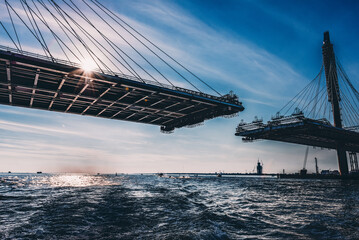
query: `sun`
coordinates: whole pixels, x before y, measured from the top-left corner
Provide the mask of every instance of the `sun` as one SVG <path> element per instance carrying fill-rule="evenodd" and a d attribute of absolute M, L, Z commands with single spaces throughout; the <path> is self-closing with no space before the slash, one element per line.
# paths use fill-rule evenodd
<path fill-rule="evenodd" d="M 96 68 L 97 67 L 95 63 L 92 61 L 87 59 L 86 61 L 86 59 L 82 61 L 81 64 L 81 69 L 85 70 L 83 71 L 86 72 L 93 72 Z"/>

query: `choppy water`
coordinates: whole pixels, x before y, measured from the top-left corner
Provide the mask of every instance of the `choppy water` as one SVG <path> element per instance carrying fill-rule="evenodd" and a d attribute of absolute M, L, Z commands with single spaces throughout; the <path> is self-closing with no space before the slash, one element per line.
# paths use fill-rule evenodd
<path fill-rule="evenodd" d="M 205 177 L 182 179 L 161 178 L 151 175 L 97 176 L 83 175 L 11 174 L 1 174 L 0 179 L 0 239 L 7 239 L 359 239 L 359 182 L 352 182 L 333 180 L 294 180 L 270 178 L 217 177 Z"/>

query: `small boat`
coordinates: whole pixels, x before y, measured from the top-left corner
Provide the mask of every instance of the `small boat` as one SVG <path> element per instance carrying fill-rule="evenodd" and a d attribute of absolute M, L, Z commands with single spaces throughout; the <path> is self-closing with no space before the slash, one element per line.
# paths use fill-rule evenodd
<path fill-rule="evenodd" d="M 182 179 L 189 179 L 191 177 L 187 175 L 182 175 L 184 176 L 180 176 L 177 178 Z"/>
<path fill-rule="evenodd" d="M 11 172 L 12 171 L 8 171 L 9 175 Z"/>
<path fill-rule="evenodd" d="M 38 171 L 37 174 L 42 174 L 42 171 Z"/>

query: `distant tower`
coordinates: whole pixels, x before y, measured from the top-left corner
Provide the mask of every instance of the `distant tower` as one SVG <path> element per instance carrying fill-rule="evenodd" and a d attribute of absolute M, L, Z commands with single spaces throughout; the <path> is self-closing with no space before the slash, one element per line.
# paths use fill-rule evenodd
<path fill-rule="evenodd" d="M 315 158 L 315 162 L 316 174 L 319 174 L 318 161 L 316 157 Z"/>
<path fill-rule="evenodd" d="M 258 159 L 257 168 L 257 173 L 258 175 L 262 175 L 263 173 L 263 164 L 260 163 Z"/>
<path fill-rule="evenodd" d="M 334 122 L 334 126 L 338 128 L 342 128 L 342 124 L 340 104 L 339 104 L 341 100 L 340 95 L 338 80 L 336 65 L 335 57 L 333 48 L 333 44 L 331 44 L 329 36 L 329 32 L 324 32 L 324 39 L 322 49 L 323 63 L 325 71 L 327 89 L 328 99 L 332 106 L 333 116 Z M 339 140 L 336 144 L 337 154 L 339 166 L 340 171 L 341 175 L 347 175 L 349 172 L 346 152 L 343 148 L 342 144 Z"/>

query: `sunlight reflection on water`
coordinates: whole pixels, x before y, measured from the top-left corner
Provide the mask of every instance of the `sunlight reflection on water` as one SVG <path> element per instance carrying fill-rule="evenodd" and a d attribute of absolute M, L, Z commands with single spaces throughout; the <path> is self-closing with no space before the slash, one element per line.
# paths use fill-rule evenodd
<path fill-rule="evenodd" d="M 13 188 L 22 187 L 41 188 L 45 186 L 52 187 L 81 187 L 100 186 L 119 185 L 120 183 L 121 177 L 115 178 L 103 175 L 76 174 L 45 174 L 37 175 L 32 174 L 28 175 L 24 175 L 20 178 L 17 176 L 8 176 L 5 178 L 1 178 L 1 181 L 3 184 Z"/>
<path fill-rule="evenodd" d="M 112 181 L 111 181 L 102 176 L 84 175 L 72 174 L 68 174 L 66 175 L 56 175 L 50 176 L 47 178 L 41 178 L 39 182 L 38 183 L 55 187 L 82 187 L 95 186 L 116 185 L 120 183 Z"/>

